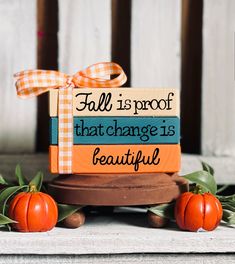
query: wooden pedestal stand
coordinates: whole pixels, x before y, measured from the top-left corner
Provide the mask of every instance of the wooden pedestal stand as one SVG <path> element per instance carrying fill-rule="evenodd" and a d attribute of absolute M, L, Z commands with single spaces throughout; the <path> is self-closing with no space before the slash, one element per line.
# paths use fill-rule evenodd
<path fill-rule="evenodd" d="M 188 185 L 186 180 L 178 176 L 178 174 L 152 173 L 144 174 L 85 174 L 61 175 L 54 179 L 49 185 L 49 192 L 59 203 L 79 205 L 104 206 L 121 206 L 144 205 L 150 205 L 166 203 L 175 199 L 183 192 L 188 191 Z"/>

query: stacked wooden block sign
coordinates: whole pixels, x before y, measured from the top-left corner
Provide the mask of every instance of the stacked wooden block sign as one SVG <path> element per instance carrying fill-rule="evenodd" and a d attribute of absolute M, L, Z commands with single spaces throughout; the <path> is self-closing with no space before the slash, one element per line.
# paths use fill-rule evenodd
<path fill-rule="evenodd" d="M 144 204 L 160 202 L 159 197 L 168 197 L 163 202 L 170 200 L 178 195 L 186 185 L 176 173 L 180 168 L 180 160 L 181 156 L 180 145 L 179 92 L 174 89 L 121 88 L 74 88 L 73 93 L 73 132 L 72 175 L 61 175 L 50 184 L 50 188 L 57 200 L 64 203 L 105 205 Z M 50 169 L 52 173 L 58 173 L 58 90 L 50 90 Z M 151 196 L 150 200 L 147 195 Z"/>

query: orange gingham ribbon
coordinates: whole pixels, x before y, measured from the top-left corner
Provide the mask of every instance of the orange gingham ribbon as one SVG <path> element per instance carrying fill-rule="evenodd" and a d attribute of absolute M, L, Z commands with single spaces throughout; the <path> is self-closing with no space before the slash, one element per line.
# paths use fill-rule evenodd
<path fill-rule="evenodd" d="M 72 76 L 57 71 L 45 70 L 32 70 L 22 71 L 15 74 L 17 94 L 20 98 L 27 98 L 37 96 L 43 93 L 47 92 L 51 89 L 59 89 L 58 116 L 58 137 L 59 135 L 58 146 L 59 150 L 58 155 L 58 170 L 60 174 L 68 174 L 72 173 L 72 157 L 73 135 L 73 110 L 72 101 L 73 103 L 72 92 L 74 87 L 81 87 L 101 88 L 110 87 L 110 88 L 123 86 L 122 85 L 126 82 L 127 78 L 122 68 L 118 64 L 110 62 L 102 62 L 90 66 L 84 70 L 78 72 Z M 106 76 L 117 75 L 114 79 L 105 79 Z"/>

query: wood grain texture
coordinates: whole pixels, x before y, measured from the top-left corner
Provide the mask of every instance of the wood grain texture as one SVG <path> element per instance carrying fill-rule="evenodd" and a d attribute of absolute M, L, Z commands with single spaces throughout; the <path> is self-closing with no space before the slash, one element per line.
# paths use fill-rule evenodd
<path fill-rule="evenodd" d="M 181 0 L 150 0 L 146 1 L 138 0 L 132 1 L 132 8 L 131 41 L 132 45 L 131 54 L 131 70 L 132 86 L 154 87 L 158 86 L 165 87 L 180 87 L 180 32 Z"/>
<path fill-rule="evenodd" d="M 66 73 L 73 74 L 91 64 L 104 61 L 110 61 L 111 55 L 111 0 L 104 0 L 100 1 L 92 0 L 66 0 L 68 1 L 59 0 L 59 69 Z"/>
<path fill-rule="evenodd" d="M 81 89 L 73 89 L 73 115 L 76 116 L 179 116 L 179 92 L 175 89 L 157 89 L 135 88 L 130 89 L 124 88 L 112 88 L 114 89 L 106 88 L 85 88 Z M 54 90 L 50 90 L 50 116 L 57 116 L 58 106 L 58 90 L 52 89 Z M 102 103 L 100 110 L 98 107 L 100 100 Z M 106 100 L 107 102 L 107 108 L 104 108 Z M 131 105 L 125 108 L 125 104 L 130 104 Z M 107 100 L 102 97 L 103 93 Z M 91 101 L 95 101 L 95 105 L 94 105 Z"/>
<path fill-rule="evenodd" d="M 0 152 L 30 152 L 34 151 L 35 145 L 36 119 L 36 99 L 22 100 L 17 98 L 13 78 L 13 73 L 23 70 L 36 68 L 36 0 L 10 0 L 8 1 L 0 1 L 0 33 L 1 37 L 0 48 L 0 94 L 1 92 L 0 101 Z"/>
<path fill-rule="evenodd" d="M 234 44 L 235 38 L 235 2 L 232 0 L 222 1 L 224 0 L 206 0 L 204 3 L 203 28 L 203 72 L 202 93 L 203 97 L 202 108 L 202 153 L 206 155 L 235 155 L 235 140 L 234 136 L 235 126 L 235 68 L 235 60 L 234 56 L 235 48 Z"/>
<path fill-rule="evenodd" d="M 180 170 L 180 162 L 181 158 L 180 145 L 177 144 L 173 145 L 73 145 L 72 166 L 72 173 L 124 173 L 129 173 L 163 172 L 176 172 Z M 58 173 L 58 146 L 53 146 L 51 145 L 49 149 L 49 161 L 51 173 Z M 123 156 L 123 162 L 119 164 L 122 159 Z"/>
<path fill-rule="evenodd" d="M 40 233 L 28 233 L 24 234 L 19 232 L 1 232 L 0 248 L 1 256 L 8 257 L 3 254 L 15 254 L 28 255 L 35 254 L 34 256 L 45 254 L 49 255 L 48 257 L 59 254 L 62 258 L 65 254 L 69 261 L 74 255 L 95 254 L 117 254 L 138 253 L 156 253 L 156 257 L 160 253 L 166 253 L 165 257 L 162 263 L 172 255 L 168 253 L 189 253 L 186 263 L 194 263 L 191 259 L 192 252 L 197 253 L 216 253 L 231 254 L 235 252 L 235 246 L 234 229 L 223 226 L 219 226 L 214 232 L 203 232 L 199 233 L 179 231 L 175 225 L 171 225 L 168 229 L 157 229 L 147 228 L 146 213 L 142 211 L 141 213 L 133 212 L 128 213 L 126 209 L 123 213 L 119 213 L 108 216 L 98 216 L 94 215 L 86 218 L 86 224 L 77 229 L 54 228 L 52 231 Z M 230 260 L 234 260 L 234 256 L 230 256 Z M 218 263 L 219 256 L 214 263 Z M 183 254 L 178 254 L 179 258 Z M 210 254 L 211 258 L 215 254 Z M 126 263 L 124 258 L 122 263 Z M 106 263 L 111 263 L 108 259 Z M 203 263 L 202 260 L 197 263 Z M 61 261 L 56 262 L 61 264 Z M 197 254 L 197 257 L 201 256 Z"/>
<path fill-rule="evenodd" d="M 169 118 L 151 117 L 82 117 L 74 117 L 73 122 L 73 141 L 74 145 L 93 144 L 178 144 L 180 139 L 180 120 L 176 117 Z M 50 119 L 50 145 L 58 145 L 58 118 L 54 117 Z"/>
<path fill-rule="evenodd" d="M 77 263 L 82 264 L 91 264 L 98 263 L 102 264 L 113 263 L 117 264 L 130 263 L 141 264 L 145 263 L 154 264 L 179 264 L 186 263 L 195 264 L 200 263 L 211 264 L 215 264 L 219 262 L 221 264 L 230 264 L 234 263 L 234 255 L 232 254 L 180 254 L 157 254 L 153 253 L 145 254 L 140 253 L 130 254 L 98 254 L 82 255 L 78 254 L 74 255 L 61 255 L 59 254 L 45 255 L 41 253 L 40 255 L 1 255 L 0 258 L 0 264 L 10 264 L 14 263 L 21 264 L 37 264 L 41 263 L 46 264 L 56 264 L 60 263 L 69 264 L 73 264 Z M 104 220 L 108 221 L 109 217 Z"/>

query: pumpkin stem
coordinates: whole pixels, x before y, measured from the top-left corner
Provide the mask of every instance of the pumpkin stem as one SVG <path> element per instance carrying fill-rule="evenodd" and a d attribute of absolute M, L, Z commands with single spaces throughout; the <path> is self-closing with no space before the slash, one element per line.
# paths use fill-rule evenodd
<path fill-rule="evenodd" d="M 37 192 L 37 189 L 35 184 L 30 184 L 29 187 L 29 191 L 30 193 L 34 193 Z"/>
<path fill-rule="evenodd" d="M 196 185 L 193 191 L 193 193 L 198 194 L 202 194 L 203 193 L 202 189 L 200 185 Z"/>

